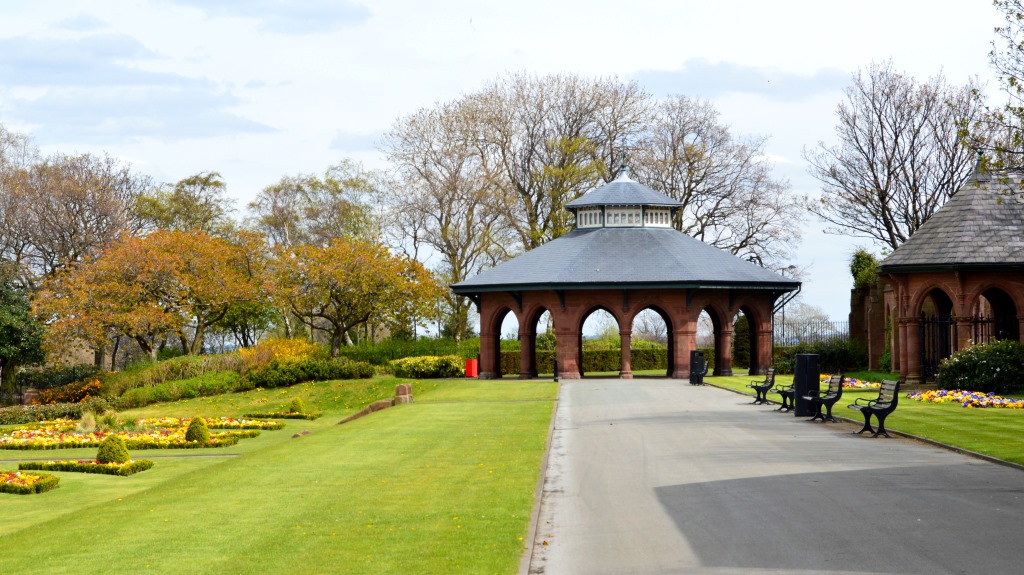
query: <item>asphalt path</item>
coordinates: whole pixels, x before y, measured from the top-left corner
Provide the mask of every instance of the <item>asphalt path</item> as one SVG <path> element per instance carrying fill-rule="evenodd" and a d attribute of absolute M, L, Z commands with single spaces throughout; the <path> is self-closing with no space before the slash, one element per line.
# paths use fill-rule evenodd
<path fill-rule="evenodd" d="M 851 433 L 860 427 L 849 423 L 822 424 L 774 411 L 772 406 L 752 406 L 748 397 L 712 387 L 692 386 L 677 380 L 582 380 L 562 382 L 529 570 L 530 574 L 800 574 L 823 573 L 864 574 L 1024 574 L 1024 472 L 907 439 L 875 439 Z M 898 427 L 899 409 L 886 422 Z"/>

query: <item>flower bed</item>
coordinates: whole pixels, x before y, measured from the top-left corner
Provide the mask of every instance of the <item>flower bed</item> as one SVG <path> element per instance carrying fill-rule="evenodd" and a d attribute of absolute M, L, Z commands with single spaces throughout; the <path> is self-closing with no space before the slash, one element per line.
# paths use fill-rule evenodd
<path fill-rule="evenodd" d="M 856 378 L 844 378 L 843 387 L 849 389 L 876 389 L 880 388 L 881 384 L 877 382 L 871 382 L 860 380 Z M 831 376 L 831 374 L 820 374 L 820 382 L 825 383 Z"/>
<path fill-rule="evenodd" d="M 63 471 L 128 476 L 149 469 L 154 465 L 153 461 L 144 459 L 120 463 L 101 463 L 95 460 L 66 460 L 42 462 L 25 462 L 19 463 L 19 470 Z"/>
<path fill-rule="evenodd" d="M 1024 409 L 1024 399 L 1003 398 L 993 393 L 974 392 L 956 389 L 958 390 L 932 390 L 921 392 L 912 392 L 907 394 L 907 398 L 912 400 L 936 403 L 958 403 L 967 408 L 995 408 Z"/>
<path fill-rule="evenodd" d="M 255 413 L 245 414 L 245 417 L 264 419 L 295 419 L 314 420 L 320 417 L 321 413 L 308 413 L 286 412 L 269 412 L 267 413 Z"/>
<path fill-rule="evenodd" d="M 58 420 L 47 425 L 35 424 L 11 429 L 0 436 L 0 449 L 34 450 L 91 447 L 97 447 L 106 435 L 112 432 L 95 431 L 91 432 L 77 432 L 68 428 L 67 420 Z M 113 432 L 124 438 L 126 444 L 129 449 L 153 449 L 223 447 L 236 444 L 239 439 L 258 436 L 260 430 L 238 430 L 214 434 L 208 444 L 185 440 L 185 427 L 173 429 L 158 429 L 142 432 Z"/>
<path fill-rule="evenodd" d="M 59 482 L 59 478 L 53 475 L 42 473 L 25 473 L 21 471 L 0 471 L 0 492 L 19 494 L 24 494 L 41 493 L 56 488 Z"/>
<path fill-rule="evenodd" d="M 258 419 L 238 419 L 226 417 L 218 418 L 203 418 L 209 429 L 260 430 L 277 430 L 283 428 L 284 424 L 278 421 L 266 421 Z M 192 418 L 163 417 L 165 418 L 150 418 L 136 420 L 139 425 L 168 429 L 187 428 Z M 254 417 L 248 415 L 245 417 Z"/>

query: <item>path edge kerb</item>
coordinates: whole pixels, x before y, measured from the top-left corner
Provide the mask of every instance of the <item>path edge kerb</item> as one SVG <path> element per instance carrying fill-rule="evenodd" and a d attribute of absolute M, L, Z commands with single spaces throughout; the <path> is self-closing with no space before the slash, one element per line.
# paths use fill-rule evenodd
<path fill-rule="evenodd" d="M 539 475 L 535 490 L 534 502 L 529 523 L 528 532 L 524 541 L 524 548 L 520 558 L 518 575 L 528 575 L 530 570 L 535 549 L 536 534 L 539 528 L 539 523 L 541 519 L 541 510 L 551 449 L 562 389 L 560 382 L 551 413 L 549 428 Z"/>
<path fill-rule="evenodd" d="M 935 440 L 887 428 L 887 432 L 893 435 L 950 451 L 956 453 L 1021 471 L 1024 471 L 1024 465 L 1011 462 L 988 455 L 943 443 Z M 706 385 L 722 390 L 749 397 L 749 394 L 733 389 L 717 385 L 709 381 Z M 835 419 L 844 422 L 861 425 L 863 422 L 841 416 L 834 416 Z M 768 400 L 769 404 L 776 405 L 780 403 L 772 400 Z"/>

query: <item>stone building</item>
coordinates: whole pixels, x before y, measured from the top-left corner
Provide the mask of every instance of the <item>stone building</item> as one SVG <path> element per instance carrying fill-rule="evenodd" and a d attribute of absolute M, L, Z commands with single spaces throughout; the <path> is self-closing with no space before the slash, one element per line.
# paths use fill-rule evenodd
<path fill-rule="evenodd" d="M 518 322 L 520 344 L 520 378 L 537 376 L 535 345 L 538 321 L 545 311 L 550 312 L 554 325 L 558 377 L 571 379 L 582 377 L 582 328 L 588 316 L 599 308 L 609 312 L 619 325 L 622 352 L 620 378 L 632 378 L 630 350 L 633 320 L 642 310 L 651 309 L 664 320 L 668 335 L 668 377 L 685 378 L 689 375 L 689 352 L 696 348 L 697 319 L 703 310 L 711 316 L 715 334 L 715 374 L 731 375 L 731 354 L 734 319 L 741 310 L 748 318 L 751 328 L 751 373 L 763 373 L 772 363 L 772 313 L 779 298 L 799 289 L 800 282 L 772 272 L 674 229 L 672 223 L 683 204 L 630 179 L 624 167 L 617 179 L 591 191 L 566 206 L 576 219 L 574 231 L 451 287 L 454 292 L 472 298 L 479 312 L 481 341 L 480 378 L 500 378 L 500 329 L 506 314 L 513 313 Z"/>
<path fill-rule="evenodd" d="M 967 346 L 996 339 L 1020 340 L 1024 325 L 1024 191 L 1022 184 L 1023 170 L 1018 169 L 994 174 L 979 172 L 905 242 L 880 263 L 880 278 L 886 285 L 868 304 L 882 307 L 884 320 L 868 327 L 875 339 L 888 321 L 892 321 L 890 340 L 894 371 L 898 369 L 902 380 L 911 385 L 932 380 L 942 359 Z"/>

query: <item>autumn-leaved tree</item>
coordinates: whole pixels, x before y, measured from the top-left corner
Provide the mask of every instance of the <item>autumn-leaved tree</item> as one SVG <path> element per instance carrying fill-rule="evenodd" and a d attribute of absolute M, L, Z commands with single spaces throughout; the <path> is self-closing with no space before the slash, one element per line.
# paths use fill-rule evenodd
<path fill-rule="evenodd" d="M 440 294 L 440 288 L 421 264 L 404 256 L 391 254 L 384 246 L 353 238 L 335 238 L 326 246 L 302 245 L 279 249 L 273 270 L 276 286 L 275 293 L 294 314 L 313 329 L 324 329 L 330 335 L 332 356 L 337 356 L 345 337 L 353 328 L 369 322 L 398 329 L 407 328 L 412 318 L 424 317 Z"/>
<path fill-rule="evenodd" d="M 111 335 L 133 338 L 143 351 L 154 357 L 166 334 L 180 338 L 183 350 L 190 355 L 202 352 L 204 333 L 227 315 L 233 307 L 265 297 L 263 287 L 262 265 L 254 265 L 253 252 L 261 248 L 257 236 L 242 236 L 233 242 L 201 233 L 159 230 L 143 237 L 122 237 L 98 255 L 57 273 L 45 286 L 36 302 L 36 313 L 48 323 L 48 340 L 54 347 L 76 341 L 85 341 L 102 348 Z"/>

